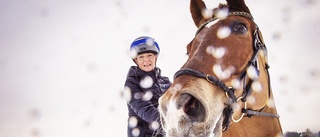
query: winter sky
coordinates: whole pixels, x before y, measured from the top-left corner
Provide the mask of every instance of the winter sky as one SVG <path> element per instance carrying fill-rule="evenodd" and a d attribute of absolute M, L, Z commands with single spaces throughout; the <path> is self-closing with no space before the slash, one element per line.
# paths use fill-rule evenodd
<path fill-rule="evenodd" d="M 129 46 L 134 39 L 145 34 L 154 37 L 160 45 L 161 51 L 157 66 L 162 69 L 162 74 L 173 80 L 173 75 L 187 59 L 185 47 L 194 36 L 196 30 L 189 11 L 189 0 L 52 0 L 0 0 L 0 127 L 0 137 L 89 137 L 126 136 L 127 113 L 126 102 L 121 96 L 127 71 L 133 63 L 128 52 Z M 270 72 L 273 92 L 283 131 L 303 131 L 307 128 L 317 133 L 320 129 L 320 124 L 318 116 L 320 112 L 319 87 L 320 82 L 319 47 L 318 43 L 320 38 L 320 2 L 316 0 L 246 0 L 247 4 L 263 34 L 269 53 Z M 209 8 L 213 8 L 219 3 L 226 3 L 222 1 L 206 0 Z"/>

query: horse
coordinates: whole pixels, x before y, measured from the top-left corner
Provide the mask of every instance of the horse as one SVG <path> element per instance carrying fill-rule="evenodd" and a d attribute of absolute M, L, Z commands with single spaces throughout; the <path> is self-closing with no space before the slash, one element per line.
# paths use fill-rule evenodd
<path fill-rule="evenodd" d="M 281 126 L 275 105 L 270 83 L 269 68 L 267 57 L 267 49 L 262 36 L 261 32 L 244 0 L 227 0 L 226 4 L 219 4 L 215 9 L 208 9 L 202 0 L 190 0 L 190 10 L 194 23 L 198 29 L 190 43 L 186 46 L 188 58 L 183 66 L 175 73 L 173 82 L 169 89 L 165 92 L 159 100 L 159 109 L 161 125 L 167 137 L 207 137 L 211 136 L 218 137 L 233 137 L 237 136 L 244 137 L 269 137 L 282 136 L 283 134 Z"/>

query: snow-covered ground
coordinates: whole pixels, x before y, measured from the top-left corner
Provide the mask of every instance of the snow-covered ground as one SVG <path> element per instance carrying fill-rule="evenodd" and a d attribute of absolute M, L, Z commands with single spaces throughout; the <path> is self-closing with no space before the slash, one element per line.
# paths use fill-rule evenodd
<path fill-rule="evenodd" d="M 73 0 L 0 0 L 0 137 L 91 137 L 126 136 L 126 124 L 127 114 L 126 103 L 122 97 L 121 93 L 128 68 L 133 64 L 128 53 L 129 46 L 136 37 L 143 35 L 153 36 L 160 44 L 161 50 L 160 58 L 157 65 L 162 69 L 163 74 L 171 78 L 174 74 L 186 60 L 185 47 L 195 34 L 196 29 L 191 18 L 188 0 Z M 272 84 L 276 105 L 284 131 L 303 131 L 307 128 L 317 133 L 320 129 L 320 124 L 318 116 L 320 112 L 319 97 L 320 71 L 319 58 L 320 48 L 318 44 L 320 37 L 320 2 L 316 0 L 246 0 L 248 5 L 254 17 L 262 32 L 269 51 L 269 59 Z M 210 8 L 215 7 L 218 3 L 223 1 L 206 0 Z"/>

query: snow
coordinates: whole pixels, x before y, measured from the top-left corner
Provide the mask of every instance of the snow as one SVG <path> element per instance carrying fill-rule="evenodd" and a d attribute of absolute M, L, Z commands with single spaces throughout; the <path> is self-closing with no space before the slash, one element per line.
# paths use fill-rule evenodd
<path fill-rule="evenodd" d="M 196 30 L 189 11 L 189 1 L 181 0 L 174 1 L 166 0 L 139 0 L 135 1 L 117 0 L 104 1 L 100 0 L 14 0 L 1 0 L 0 5 L 0 108 L 0 136 L 9 137 L 37 137 L 41 136 L 50 137 L 85 137 L 126 136 L 127 118 L 126 100 L 123 96 L 123 85 L 129 67 L 134 64 L 131 59 L 128 49 L 132 41 L 139 36 L 146 35 L 154 37 L 160 45 L 161 53 L 157 64 L 162 70 L 162 74 L 167 76 L 172 80 L 174 73 L 180 68 L 187 58 L 186 53 L 186 46 L 194 36 Z M 268 48 L 272 88 L 274 93 L 276 105 L 284 131 L 303 131 L 307 128 L 315 132 L 319 132 L 320 124 L 317 119 L 320 111 L 319 98 L 320 68 L 317 59 L 320 48 L 317 44 L 320 37 L 319 14 L 320 2 L 316 0 L 285 0 L 281 1 L 247 0 L 247 4 L 262 32 Z M 220 1 L 206 0 L 209 8 L 215 7 Z"/>

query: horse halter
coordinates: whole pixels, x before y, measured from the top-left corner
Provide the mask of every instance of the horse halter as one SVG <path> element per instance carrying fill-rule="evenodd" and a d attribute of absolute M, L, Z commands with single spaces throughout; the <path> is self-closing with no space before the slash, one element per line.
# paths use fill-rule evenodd
<path fill-rule="evenodd" d="M 225 92 L 227 97 L 231 99 L 231 104 L 227 105 L 227 107 L 223 110 L 224 116 L 223 125 L 223 131 L 226 131 L 230 125 L 231 121 L 235 122 L 239 122 L 243 117 L 246 113 L 246 116 L 250 118 L 250 117 L 256 115 L 277 118 L 279 117 L 279 115 L 270 113 L 262 112 L 261 112 L 265 107 L 265 105 L 262 109 L 258 110 L 255 110 L 247 109 L 246 106 L 247 97 L 251 95 L 252 91 L 251 86 L 253 82 L 253 80 L 249 78 L 248 82 L 247 80 L 246 82 L 247 73 L 247 69 L 251 66 L 252 66 L 257 70 L 258 76 L 259 74 L 257 55 L 261 49 L 262 50 L 267 53 L 267 51 L 266 47 L 259 33 L 259 29 L 257 25 L 256 24 L 256 28 L 253 34 L 253 54 L 251 58 L 248 62 L 247 65 L 238 78 L 239 81 L 243 81 L 244 84 L 242 96 L 241 95 L 238 99 L 235 95 L 235 91 L 233 87 L 229 87 L 223 82 L 214 76 L 208 75 L 193 69 L 187 68 L 183 68 L 179 70 L 175 73 L 174 78 L 176 78 L 182 75 L 190 75 L 196 77 L 205 79 L 209 82 L 220 88 Z M 241 110 L 242 114 L 240 118 L 236 120 L 233 117 L 234 108 L 230 105 L 235 103 L 240 100 L 245 103 L 245 107 Z M 253 21 L 253 19 L 252 15 L 246 12 L 231 12 L 230 11 L 229 16 L 242 16 L 247 18 Z M 200 26 L 196 33 L 197 34 L 209 23 L 217 19 L 213 18 Z M 270 81 L 268 69 L 269 67 L 267 63 L 266 64 L 266 69 L 265 67 L 268 77 L 268 81 L 269 97 L 270 95 Z"/>

